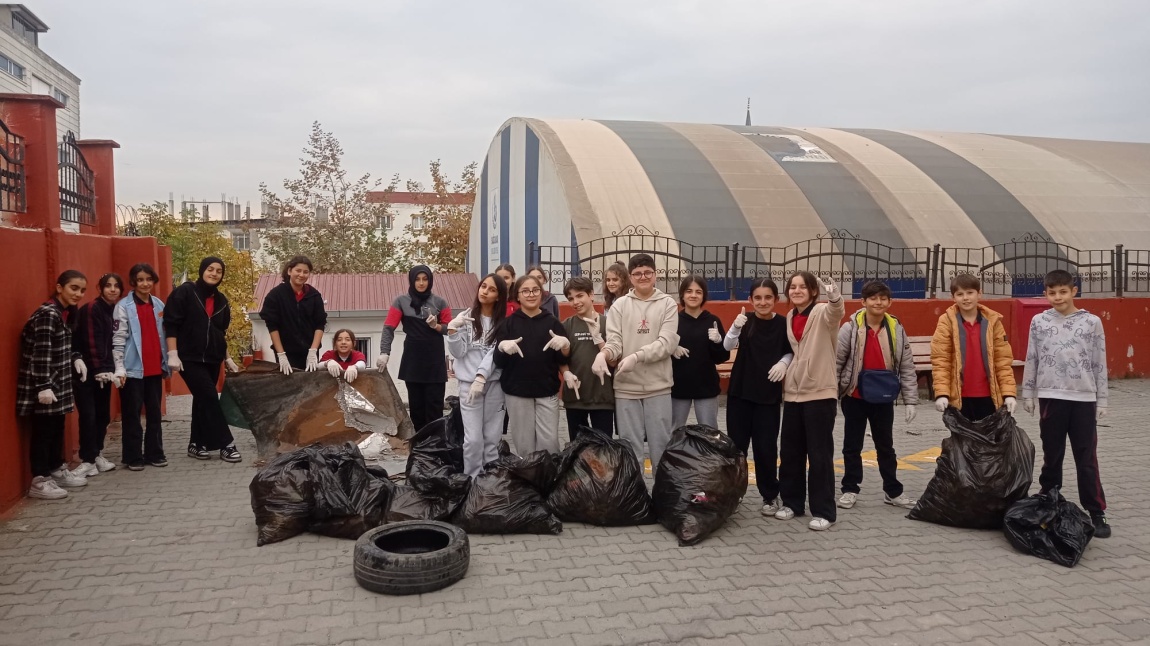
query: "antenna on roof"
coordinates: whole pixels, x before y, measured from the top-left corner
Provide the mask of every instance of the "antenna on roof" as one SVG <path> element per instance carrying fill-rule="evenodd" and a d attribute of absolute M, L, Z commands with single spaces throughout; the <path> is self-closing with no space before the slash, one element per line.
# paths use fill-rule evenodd
<path fill-rule="evenodd" d="M 747 102 L 746 122 L 745 123 L 746 126 L 752 126 L 751 117 L 751 113 L 750 109 L 751 103 L 750 97 L 748 97 Z"/>

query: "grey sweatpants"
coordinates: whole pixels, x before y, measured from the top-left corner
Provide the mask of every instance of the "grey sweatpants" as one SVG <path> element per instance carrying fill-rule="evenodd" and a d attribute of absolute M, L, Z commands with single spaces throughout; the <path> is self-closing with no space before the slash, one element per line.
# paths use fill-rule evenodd
<path fill-rule="evenodd" d="M 511 436 L 515 454 L 521 456 L 540 450 L 545 450 L 555 453 L 559 452 L 558 428 L 559 424 L 559 405 L 557 396 L 534 398 L 524 398 L 505 394 L 505 405 L 509 422 L 508 431 Z"/>
<path fill-rule="evenodd" d="M 464 444 L 463 453 L 465 474 L 471 476 L 478 476 L 482 471 L 484 465 L 498 458 L 498 447 L 502 434 L 504 415 L 504 396 L 498 380 L 488 382 L 482 395 L 478 396 L 473 404 L 466 401 L 473 382 L 458 380 L 460 397 L 460 410 L 464 428 Z"/>
<path fill-rule="evenodd" d="M 692 404 L 694 404 L 696 420 L 698 424 L 709 426 L 718 430 L 718 412 L 719 406 L 717 397 L 704 399 L 682 399 L 672 398 L 672 429 L 676 429 L 686 424 L 688 419 Z"/>
<path fill-rule="evenodd" d="M 645 455 L 643 444 L 645 435 L 649 446 L 652 471 L 656 470 L 672 433 L 672 399 L 669 393 L 640 399 L 628 399 L 616 398 L 616 425 L 620 438 L 631 445 L 641 465 Z"/>

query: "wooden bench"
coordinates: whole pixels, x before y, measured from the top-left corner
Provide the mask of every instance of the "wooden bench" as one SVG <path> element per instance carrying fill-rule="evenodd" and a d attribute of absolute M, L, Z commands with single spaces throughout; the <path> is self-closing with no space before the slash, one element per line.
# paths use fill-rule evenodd
<path fill-rule="evenodd" d="M 931 336 L 909 336 L 908 341 L 911 347 L 915 370 L 920 379 L 925 377 L 928 395 L 930 399 L 934 400 L 933 380 L 931 358 Z M 1013 360 L 1012 365 L 1016 373 L 1016 380 L 1019 380 L 1018 369 L 1024 365 L 1023 361 Z"/>

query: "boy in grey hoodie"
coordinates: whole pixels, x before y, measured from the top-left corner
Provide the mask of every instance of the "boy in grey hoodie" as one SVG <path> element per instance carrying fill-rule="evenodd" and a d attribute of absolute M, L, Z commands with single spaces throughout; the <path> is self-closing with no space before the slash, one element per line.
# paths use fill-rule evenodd
<path fill-rule="evenodd" d="M 608 317 L 605 344 L 594 360 L 592 371 L 602 381 L 609 375 L 608 362 L 617 362 L 614 378 L 616 422 L 620 438 L 630 443 L 641 464 L 644 458 L 643 441 L 645 434 L 649 448 L 652 470 L 656 470 L 672 431 L 672 413 L 671 390 L 673 382 L 671 354 L 678 346 L 678 306 L 672 297 L 655 288 L 655 261 L 649 254 L 638 254 L 630 258 L 628 266 L 633 288 L 613 304 Z"/>
<path fill-rule="evenodd" d="M 1100 318 L 1076 307 L 1074 301 L 1077 291 L 1072 274 L 1064 270 L 1054 270 L 1045 276 L 1045 294 L 1052 307 L 1032 319 L 1023 376 L 1022 397 L 1025 410 L 1032 415 L 1038 397 L 1043 463 L 1039 480 L 1042 493 L 1062 485 L 1062 466 L 1068 437 L 1074 457 L 1081 504 L 1091 516 L 1097 538 L 1108 538 L 1112 533 L 1105 514 L 1106 504 L 1097 461 L 1097 421 L 1106 415 L 1108 403 L 1108 379 L 1104 330 Z"/>

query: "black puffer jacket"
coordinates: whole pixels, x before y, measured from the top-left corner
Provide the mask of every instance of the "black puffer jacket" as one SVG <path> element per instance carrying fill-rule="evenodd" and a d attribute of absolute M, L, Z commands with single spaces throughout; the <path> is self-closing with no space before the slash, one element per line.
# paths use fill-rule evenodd
<path fill-rule="evenodd" d="M 219 364 L 224 360 L 227 354 L 227 343 L 225 334 L 230 324 L 231 312 L 227 297 L 221 292 L 216 292 L 213 298 L 213 311 L 209 320 L 204 302 L 196 291 L 195 283 L 187 282 L 173 289 L 164 309 L 164 329 L 166 337 L 176 339 L 180 361 Z"/>

